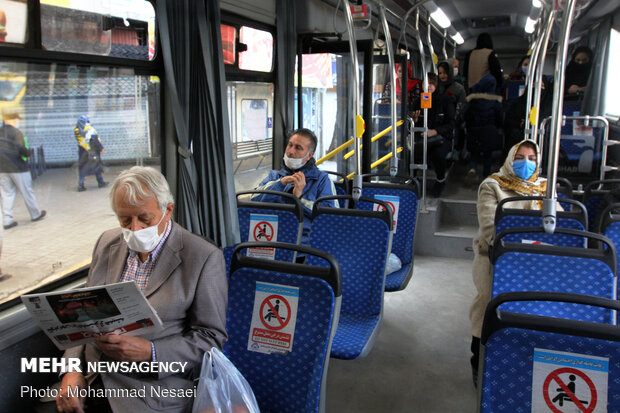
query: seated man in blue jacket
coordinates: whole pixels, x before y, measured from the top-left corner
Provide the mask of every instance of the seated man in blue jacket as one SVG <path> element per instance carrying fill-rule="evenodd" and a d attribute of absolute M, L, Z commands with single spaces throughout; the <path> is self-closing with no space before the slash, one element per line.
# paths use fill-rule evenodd
<path fill-rule="evenodd" d="M 316 166 L 313 156 L 317 145 L 317 138 L 311 130 L 305 128 L 301 128 L 294 131 L 289 139 L 283 159 L 284 164 L 280 170 L 272 170 L 269 174 L 255 189 L 277 191 L 291 193 L 301 200 L 304 212 L 302 243 L 307 244 L 310 231 L 312 209 L 316 200 L 321 197 L 336 195 L 335 187 L 329 178 L 327 173 L 319 170 Z M 267 202 L 286 202 L 286 198 L 268 194 L 259 194 L 252 196 L 252 201 Z M 337 207 L 337 201 L 325 202 L 325 206 Z"/>

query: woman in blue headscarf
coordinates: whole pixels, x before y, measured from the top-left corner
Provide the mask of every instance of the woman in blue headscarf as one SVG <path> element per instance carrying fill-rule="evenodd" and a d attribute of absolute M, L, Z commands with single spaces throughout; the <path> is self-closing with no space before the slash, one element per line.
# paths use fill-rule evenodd
<path fill-rule="evenodd" d="M 85 191 L 84 178 L 89 175 L 95 175 L 98 183 L 99 188 L 105 187 L 108 183 L 102 178 L 103 166 L 100 156 L 105 152 L 96 130 L 90 123 L 88 116 L 84 115 L 80 115 L 74 129 L 74 133 L 78 144 L 79 160 L 79 175 L 78 192 Z"/>

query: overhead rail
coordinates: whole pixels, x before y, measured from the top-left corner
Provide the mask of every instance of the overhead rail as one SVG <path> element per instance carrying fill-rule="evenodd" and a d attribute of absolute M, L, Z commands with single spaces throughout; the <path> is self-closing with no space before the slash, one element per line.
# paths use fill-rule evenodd
<path fill-rule="evenodd" d="M 326 161 L 330 159 L 350 146 L 355 142 L 354 137 L 339 146 L 325 155 L 315 162 L 316 165 L 319 165 Z M 392 130 L 392 126 L 389 126 L 370 139 L 374 142 L 388 133 Z M 345 155 L 345 160 L 354 155 L 355 151 L 351 151 Z M 397 126 L 401 125 L 405 122 L 401 120 L 397 122 Z M 364 147 L 360 144 L 360 148 Z"/>
<path fill-rule="evenodd" d="M 575 7 L 575 0 L 567 0 L 562 16 L 562 24 L 555 66 L 554 77 L 554 92 L 553 97 L 552 124 L 549 149 L 547 191 L 545 199 L 543 201 L 543 227 L 546 232 L 550 234 L 554 232 L 556 224 L 556 192 L 557 172 L 559 161 L 562 115 L 563 109 L 563 98 L 565 82 L 564 77 L 569 39 L 570 29 L 572 24 Z"/>
<path fill-rule="evenodd" d="M 607 166 L 607 157 L 608 147 L 611 146 L 620 144 L 620 141 L 609 140 L 610 125 L 608 119 L 603 116 L 597 116 L 584 115 L 580 116 L 562 116 L 562 125 L 564 125 L 567 120 L 583 120 L 583 126 L 588 127 L 595 122 L 601 122 L 603 125 L 603 135 L 601 159 L 601 165 L 599 175 L 599 179 L 604 180 L 606 171 L 607 172 L 620 170 L 620 168 L 613 166 Z M 541 126 L 538 132 L 539 149 L 542 155 L 544 148 L 544 139 L 547 125 L 553 117 L 549 116 L 542 121 Z"/>

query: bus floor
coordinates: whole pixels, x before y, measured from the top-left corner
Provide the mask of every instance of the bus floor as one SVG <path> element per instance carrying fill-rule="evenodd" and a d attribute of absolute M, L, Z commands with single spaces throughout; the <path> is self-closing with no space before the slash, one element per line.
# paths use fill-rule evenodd
<path fill-rule="evenodd" d="M 422 256 L 415 256 L 413 276 L 405 291 L 385 293 L 383 323 L 375 346 L 367 357 L 355 360 L 344 360 L 330 359 L 327 384 L 326 412 L 461 412 L 476 412 L 477 393 L 473 385 L 469 360 L 471 335 L 469 327 L 468 310 L 475 293 L 471 275 L 471 260 Z"/>

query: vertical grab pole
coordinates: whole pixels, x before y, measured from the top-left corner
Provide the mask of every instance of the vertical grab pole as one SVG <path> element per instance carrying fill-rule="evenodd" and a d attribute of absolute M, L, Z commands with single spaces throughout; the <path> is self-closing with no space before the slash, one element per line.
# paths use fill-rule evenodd
<path fill-rule="evenodd" d="M 546 233 L 550 234 L 554 232 L 556 224 L 556 191 L 557 171 L 559 159 L 559 146 L 561 135 L 563 104 L 563 100 L 565 81 L 564 76 L 569 38 L 575 6 L 575 0 L 567 0 L 562 19 L 562 25 L 556 59 L 554 75 L 555 82 L 553 100 L 552 123 L 550 138 L 548 169 L 547 193 L 543 202 L 543 227 Z"/>
<path fill-rule="evenodd" d="M 396 119 L 397 117 L 396 112 L 397 107 L 396 102 L 396 79 L 395 74 L 394 51 L 392 44 L 391 35 L 385 13 L 385 7 L 382 1 L 378 1 L 378 10 L 385 37 L 390 73 L 391 85 L 390 92 L 392 132 L 392 157 L 390 163 L 390 176 L 396 176 L 398 169 L 397 140 L 397 130 Z M 403 72 L 407 74 L 407 69 L 403 67 Z"/>
<path fill-rule="evenodd" d="M 427 143 L 428 109 L 424 109 L 424 119 L 423 126 L 424 124 L 423 141 L 423 157 L 422 166 L 423 170 L 422 191 L 422 210 L 426 211 L 426 189 L 427 167 Z M 421 58 L 423 74 L 423 90 L 428 93 L 428 72 L 426 65 L 424 49 L 419 28 L 419 16 L 420 18 L 419 10 L 416 10 L 416 15 L 415 28 L 417 36 L 417 40 Z"/>
<path fill-rule="evenodd" d="M 536 30 L 534 41 L 534 46 L 531 53 L 526 78 L 526 91 L 527 95 L 526 102 L 526 107 L 524 131 L 524 139 L 530 139 L 531 131 L 530 114 L 532 107 L 532 101 L 535 71 L 537 67 L 541 41 L 541 30 L 542 32 L 541 24 L 539 24 Z"/>
<path fill-rule="evenodd" d="M 446 62 L 448 60 L 448 56 L 446 48 L 447 36 L 447 30 L 444 29 L 443 34 L 443 39 L 442 52 L 443 58 Z"/>
<path fill-rule="evenodd" d="M 431 38 L 431 19 L 430 14 L 428 14 L 427 21 L 427 43 L 431 57 L 431 68 L 433 73 L 437 73 L 436 63 L 435 61 L 436 57 L 432 43 Z"/>
<path fill-rule="evenodd" d="M 356 41 L 353 25 L 353 22 L 348 0 L 345 0 L 345 13 L 350 50 L 353 67 L 353 102 L 355 113 L 354 121 L 355 135 L 355 173 L 353 179 L 352 197 L 357 201 L 360 197 L 362 188 L 361 163 L 361 139 L 365 129 L 364 119 L 361 114 L 361 106 L 359 86 L 360 84 L 359 65 Z"/>
<path fill-rule="evenodd" d="M 544 139 L 544 135 L 538 141 L 538 122 L 540 114 L 540 104 L 542 85 L 543 85 L 542 80 L 546 53 L 551 32 L 555 21 L 556 11 L 551 9 L 545 19 L 540 20 L 544 22 L 543 29 L 543 36 L 539 48 L 539 55 L 537 67 L 535 71 L 534 88 L 534 94 L 532 106 L 534 113 L 531 120 L 530 118 L 531 128 L 530 140 L 531 138 L 539 144 Z M 542 156 L 542 148 L 541 151 Z"/>

